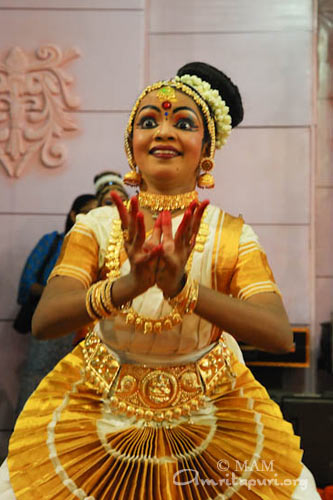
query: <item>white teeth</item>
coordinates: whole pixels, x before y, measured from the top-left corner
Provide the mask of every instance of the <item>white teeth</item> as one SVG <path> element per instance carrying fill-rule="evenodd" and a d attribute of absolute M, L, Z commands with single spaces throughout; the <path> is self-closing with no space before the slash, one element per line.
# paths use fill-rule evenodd
<path fill-rule="evenodd" d="M 168 150 L 162 149 L 164 150 L 155 150 L 154 149 L 153 154 L 157 154 L 157 155 L 161 154 L 165 155 L 166 154 L 172 156 L 170 155 L 175 156 L 179 155 L 178 154 L 176 151 L 172 150 Z"/>

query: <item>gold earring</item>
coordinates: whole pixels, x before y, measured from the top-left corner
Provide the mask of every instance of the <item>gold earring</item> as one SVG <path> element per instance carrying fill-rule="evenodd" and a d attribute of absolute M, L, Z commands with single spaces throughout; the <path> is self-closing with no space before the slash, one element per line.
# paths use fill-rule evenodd
<path fill-rule="evenodd" d="M 125 184 L 133 187 L 140 186 L 142 180 L 141 173 L 137 172 L 132 153 L 128 138 L 128 134 L 126 134 L 125 137 L 125 150 L 128 162 L 131 170 L 130 171 L 124 175 L 123 180 Z"/>
<path fill-rule="evenodd" d="M 207 172 L 211 171 L 214 167 L 215 163 L 213 159 L 208 157 L 203 157 L 200 163 L 200 168 L 205 171 L 203 172 L 205 173 L 200 174 L 198 178 L 197 183 L 198 187 L 204 189 L 204 188 L 209 189 L 214 188 L 215 184 L 214 178 L 212 174 L 208 173 Z"/>
<path fill-rule="evenodd" d="M 142 178 L 140 173 L 136 171 L 135 166 L 134 169 L 125 174 L 123 180 L 125 184 L 133 187 L 140 186 Z"/>

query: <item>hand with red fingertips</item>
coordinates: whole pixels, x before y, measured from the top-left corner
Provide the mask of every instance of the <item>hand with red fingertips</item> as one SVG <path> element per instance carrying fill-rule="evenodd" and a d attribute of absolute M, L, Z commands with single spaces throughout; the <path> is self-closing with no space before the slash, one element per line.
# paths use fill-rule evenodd
<path fill-rule="evenodd" d="M 146 234 L 143 214 L 139 210 L 138 201 L 136 196 L 131 198 L 130 203 L 129 210 L 127 210 L 118 194 L 112 191 L 111 196 L 118 210 L 121 221 L 123 231 L 128 233 L 124 239 L 124 245 L 130 264 L 131 269 L 130 272 L 136 295 L 140 295 L 156 283 L 156 271 L 159 258 L 162 252 L 162 247 L 160 243 L 160 238 L 155 238 L 156 243 L 148 245 L 146 241 Z"/>
<path fill-rule="evenodd" d="M 196 238 L 204 211 L 210 201 L 206 200 L 199 204 L 194 201 L 186 210 L 174 238 L 172 232 L 171 216 L 169 212 L 163 212 L 160 219 L 162 244 L 163 251 L 159 259 L 156 274 L 156 284 L 163 292 L 165 298 L 172 298 L 180 292 L 184 285 L 184 277 L 186 264 L 194 247 Z"/>

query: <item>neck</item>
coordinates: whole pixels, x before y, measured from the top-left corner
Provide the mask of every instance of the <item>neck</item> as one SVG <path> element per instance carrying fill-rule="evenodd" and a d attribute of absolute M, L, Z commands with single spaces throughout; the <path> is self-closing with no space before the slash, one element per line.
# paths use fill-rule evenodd
<path fill-rule="evenodd" d="M 163 195 L 168 196 L 179 195 L 190 192 L 194 191 L 196 187 L 196 183 L 192 182 L 187 185 L 181 186 L 177 185 L 172 182 L 165 181 L 165 178 L 160 182 L 156 182 L 144 181 L 141 187 L 140 191 L 157 195 Z"/>

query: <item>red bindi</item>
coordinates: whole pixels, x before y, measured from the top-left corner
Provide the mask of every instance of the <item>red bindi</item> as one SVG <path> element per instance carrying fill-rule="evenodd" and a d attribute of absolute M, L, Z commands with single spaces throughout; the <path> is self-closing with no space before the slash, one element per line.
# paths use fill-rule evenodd
<path fill-rule="evenodd" d="M 166 109 L 170 109 L 172 105 L 173 104 L 169 101 L 164 101 L 162 104 L 162 108 L 166 110 Z"/>

